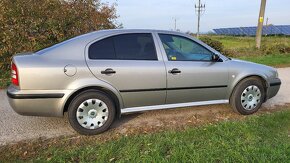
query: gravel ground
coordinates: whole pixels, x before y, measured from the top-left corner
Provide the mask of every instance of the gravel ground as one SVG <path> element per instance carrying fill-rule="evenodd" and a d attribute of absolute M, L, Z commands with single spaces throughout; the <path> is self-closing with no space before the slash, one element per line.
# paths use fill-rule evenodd
<path fill-rule="evenodd" d="M 8 103 L 6 95 L 6 90 L 0 90 L 0 140 L 0 146 L 24 140 L 43 138 L 51 138 L 61 136 L 67 136 L 76 134 L 70 126 L 66 114 L 64 118 L 31 117 L 19 115 L 12 110 Z M 141 130 L 145 130 L 145 128 L 140 129 L 140 126 L 149 128 L 153 126 L 170 125 L 174 125 L 174 123 L 183 123 L 179 119 L 185 119 L 184 123 L 193 122 L 192 118 L 193 116 L 195 121 L 198 121 L 198 117 L 203 120 L 215 118 L 223 120 L 224 119 L 228 119 L 228 116 L 237 116 L 236 114 L 232 113 L 229 106 L 225 105 L 211 105 L 213 106 L 208 106 L 180 109 L 176 109 L 146 112 L 147 113 L 126 115 L 115 121 L 111 130 L 123 134 L 131 130 L 135 130 L 138 128 Z M 285 105 L 290 103 L 290 68 L 279 68 L 279 75 L 282 81 L 282 85 L 278 95 L 266 102 L 262 107 L 269 109 L 277 105 Z M 225 118 L 224 112 L 228 112 Z"/>

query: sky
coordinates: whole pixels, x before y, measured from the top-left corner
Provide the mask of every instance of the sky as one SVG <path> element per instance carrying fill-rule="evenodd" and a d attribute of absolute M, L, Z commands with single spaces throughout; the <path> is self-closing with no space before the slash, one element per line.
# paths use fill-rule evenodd
<path fill-rule="evenodd" d="M 124 28 L 129 29 L 151 29 L 174 30 L 174 19 L 176 19 L 177 24 L 177 28 L 184 32 L 188 31 L 193 32 L 197 32 L 197 17 L 194 6 L 198 0 L 103 0 L 101 1 L 110 4 L 117 3 L 117 14 L 119 15 L 118 22 L 122 23 Z M 231 27 L 257 26 L 259 11 L 261 0 L 201 0 L 202 4 L 206 4 L 206 9 L 201 18 L 201 26 L 200 28 L 201 32 L 208 32 L 215 28 Z M 269 18 L 269 24 L 282 25 L 290 25 L 290 0 L 267 0 L 265 18 Z"/>

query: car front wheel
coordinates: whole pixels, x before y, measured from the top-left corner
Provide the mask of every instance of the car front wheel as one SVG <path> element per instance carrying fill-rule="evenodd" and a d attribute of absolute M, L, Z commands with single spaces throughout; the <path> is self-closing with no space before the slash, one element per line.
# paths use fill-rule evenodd
<path fill-rule="evenodd" d="M 243 80 L 237 85 L 231 97 L 230 102 L 234 110 L 235 111 L 243 115 L 247 115 L 252 114 L 258 111 L 264 101 L 265 95 L 265 91 L 262 81 L 255 77 L 251 77 Z"/>
<path fill-rule="evenodd" d="M 75 97 L 71 103 L 68 110 L 68 115 L 69 121 L 72 127 L 79 133 L 85 135 L 93 135 L 101 133 L 107 130 L 111 125 L 112 124 L 115 117 L 115 109 L 114 104 L 110 98 L 104 93 L 99 91 L 94 90 L 90 90 L 82 93 Z"/>

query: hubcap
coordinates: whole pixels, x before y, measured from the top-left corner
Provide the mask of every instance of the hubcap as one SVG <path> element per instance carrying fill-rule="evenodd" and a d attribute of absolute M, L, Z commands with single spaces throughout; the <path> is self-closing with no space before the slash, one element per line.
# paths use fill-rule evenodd
<path fill-rule="evenodd" d="M 261 100 L 261 93 L 260 89 L 256 86 L 255 85 L 251 85 L 249 86 L 242 92 L 241 99 L 241 103 L 244 109 L 248 110 L 252 110 L 255 109 L 260 102 Z"/>
<path fill-rule="evenodd" d="M 87 129 L 96 129 L 104 125 L 108 118 L 108 114 L 109 114 L 107 105 L 102 101 L 98 99 L 89 99 L 80 104 L 80 105 L 77 110 L 76 115 L 77 120 L 79 124 L 83 127 Z"/>

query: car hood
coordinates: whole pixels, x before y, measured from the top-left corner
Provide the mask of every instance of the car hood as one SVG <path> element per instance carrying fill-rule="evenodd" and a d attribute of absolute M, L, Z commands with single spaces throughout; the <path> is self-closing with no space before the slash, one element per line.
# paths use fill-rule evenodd
<path fill-rule="evenodd" d="M 272 67 L 265 65 L 252 62 L 238 59 L 231 59 L 231 62 L 244 65 L 247 66 L 252 66 L 258 68 L 260 68 L 273 69 L 276 70 Z"/>
<path fill-rule="evenodd" d="M 251 62 L 237 59 L 233 59 L 229 60 L 230 64 L 229 69 L 233 69 L 237 68 L 242 69 L 245 71 L 250 71 L 258 74 L 262 74 L 266 77 L 269 78 L 273 78 L 277 77 L 277 70 L 275 68 L 268 66 Z"/>

